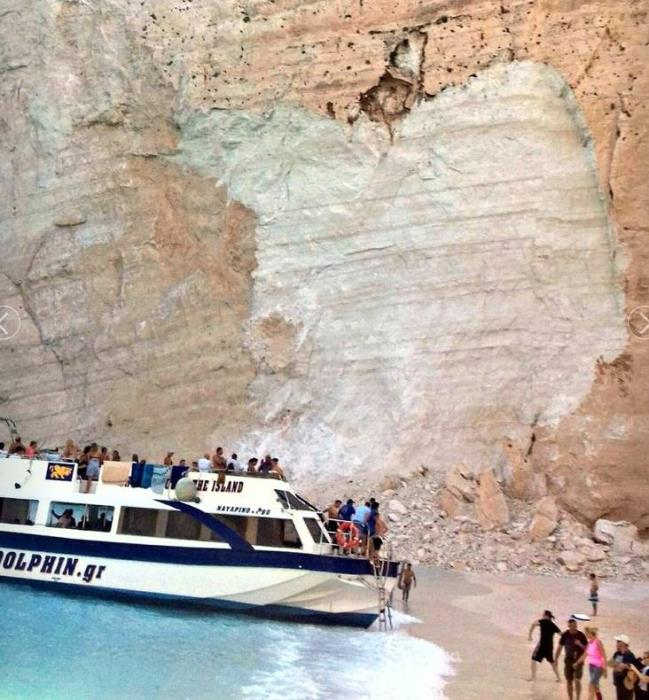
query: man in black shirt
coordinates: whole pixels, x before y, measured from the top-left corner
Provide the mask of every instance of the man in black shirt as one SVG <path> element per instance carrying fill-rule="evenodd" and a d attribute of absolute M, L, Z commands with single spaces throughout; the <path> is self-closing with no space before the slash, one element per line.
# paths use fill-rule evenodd
<path fill-rule="evenodd" d="M 545 658 L 551 665 L 555 674 L 557 682 L 561 681 L 553 657 L 553 638 L 555 634 L 561 634 L 560 630 L 554 622 L 554 617 L 549 610 L 545 610 L 542 618 L 532 624 L 530 628 L 528 637 L 530 642 L 532 639 L 532 633 L 535 627 L 539 627 L 540 631 L 540 639 L 532 655 L 531 670 L 531 676 L 529 680 L 535 680 L 536 672 L 536 663 L 541 663 Z"/>
<path fill-rule="evenodd" d="M 558 664 L 562 651 L 565 650 L 564 659 L 564 672 L 569 700 L 580 700 L 581 694 L 581 680 L 583 673 L 583 662 L 575 668 L 574 664 L 583 654 L 587 644 L 586 636 L 582 632 L 578 630 L 577 621 L 571 617 L 568 621 L 568 629 L 564 631 L 559 640 L 556 650 L 555 659 L 555 663 Z"/>
<path fill-rule="evenodd" d="M 616 688 L 616 700 L 633 700 L 634 692 L 632 683 L 631 688 L 625 687 L 625 680 L 628 670 L 632 666 L 638 668 L 640 664 L 629 648 L 630 642 L 628 636 L 622 634 L 615 637 L 616 645 L 616 650 L 608 663 L 609 667 L 613 667 L 613 683 Z M 635 680 L 635 676 L 630 674 L 631 679 Z"/>

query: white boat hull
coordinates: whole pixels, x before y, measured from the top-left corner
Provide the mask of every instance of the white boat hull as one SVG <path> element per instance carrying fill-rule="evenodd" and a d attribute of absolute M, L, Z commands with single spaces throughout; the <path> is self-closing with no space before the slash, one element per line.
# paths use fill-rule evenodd
<path fill-rule="evenodd" d="M 199 565 L 123 559 L 74 553 L 78 540 L 67 539 L 65 548 L 58 552 L 51 537 L 37 537 L 47 546 L 44 550 L 9 548 L 4 535 L 0 555 L 0 577 L 11 582 L 28 584 L 65 591 L 154 602 L 174 602 L 226 610 L 234 610 L 281 619 L 364 626 L 369 626 L 378 615 L 378 595 L 376 579 L 373 575 L 310 570 L 299 563 L 290 568 L 253 565 Z M 395 578 L 387 578 L 385 586 L 388 593 L 393 589 Z"/>

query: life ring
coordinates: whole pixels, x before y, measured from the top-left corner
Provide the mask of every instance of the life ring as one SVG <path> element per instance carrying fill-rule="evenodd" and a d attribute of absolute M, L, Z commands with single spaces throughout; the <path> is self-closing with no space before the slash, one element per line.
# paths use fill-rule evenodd
<path fill-rule="evenodd" d="M 336 541 L 339 546 L 344 549 L 353 549 L 360 546 L 361 542 L 360 537 L 360 532 L 357 526 L 351 522 L 347 521 L 346 522 L 340 523 L 336 532 Z"/>

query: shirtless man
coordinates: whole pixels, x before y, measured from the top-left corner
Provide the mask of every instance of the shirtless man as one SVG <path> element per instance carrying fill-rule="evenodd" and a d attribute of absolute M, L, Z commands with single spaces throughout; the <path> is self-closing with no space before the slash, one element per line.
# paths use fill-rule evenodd
<path fill-rule="evenodd" d="M 219 471 L 226 470 L 227 466 L 226 460 L 223 455 L 223 447 L 217 447 L 215 453 L 212 457 L 212 469 L 215 471 Z"/>
<path fill-rule="evenodd" d="M 278 458 L 271 458 L 271 468 L 270 473 L 275 473 L 282 477 L 284 476 L 284 469 L 280 464 Z"/>
<path fill-rule="evenodd" d="M 336 521 L 338 518 L 338 513 L 343 502 L 339 499 L 337 499 L 324 510 L 325 519 L 325 528 L 330 535 L 331 539 L 335 546 L 335 538 L 338 525 Z"/>
<path fill-rule="evenodd" d="M 411 564 L 407 563 L 405 567 L 401 572 L 399 576 L 398 584 L 402 591 L 402 599 L 407 606 L 411 586 L 416 587 L 416 576 Z"/>

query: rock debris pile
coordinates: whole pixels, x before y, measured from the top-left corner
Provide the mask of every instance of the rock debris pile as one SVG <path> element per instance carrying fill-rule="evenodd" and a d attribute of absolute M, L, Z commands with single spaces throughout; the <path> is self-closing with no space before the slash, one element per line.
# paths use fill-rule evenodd
<path fill-rule="evenodd" d="M 491 468 L 476 477 L 458 465 L 448 475 L 443 485 L 424 466 L 412 473 L 386 477 L 376 485 L 376 498 L 381 502 L 381 510 L 389 525 L 396 556 L 414 563 L 429 564 L 462 571 L 508 572 L 513 571 L 552 575 L 585 575 L 594 571 L 598 576 L 639 580 L 649 578 L 649 542 L 641 539 L 635 526 L 630 523 L 599 519 L 592 528 L 561 509 L 550 494 L 528 501 L 509 496 Z"/>

